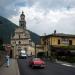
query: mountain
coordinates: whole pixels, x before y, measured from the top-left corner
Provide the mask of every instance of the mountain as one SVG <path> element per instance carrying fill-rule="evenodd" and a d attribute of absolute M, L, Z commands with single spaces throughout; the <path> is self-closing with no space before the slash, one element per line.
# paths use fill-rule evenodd
<path fill-rule="evenodd" d="M 10 45 L 11 37 L 11 33 L 12 35 L 13 36 L 14 36 L 14 32 L 15 30 L 18 26 L 7 19 L 1 16 L 0 17 L 0 39 L 3 39 L 3 43 L 6 43 L 4 44 L 9 43 Z M 40 36 L 33 32 L 29 30 L 28 30 L 30 34 L 31 39 L 34 43 L 39 44 L 40 44 Z"/>
<path fill-rule="evenodd" d="M 3 41 L 3 43 L 6 43 L 4 44 L 9 43 L 10 43 L 11 35 L 11 34 L 14 35 L 15 28 L 18 26 L 7 19 L 1 16 L 0 17 L 0 39 L 4 40 Z"/>
<path fill-rule="evenodd" d="M 30 34 L 31 39 L 34 43 L 38 45 L 41 44 L 40 36 L 37 34 L 29 30 L 28 30 Z"/>

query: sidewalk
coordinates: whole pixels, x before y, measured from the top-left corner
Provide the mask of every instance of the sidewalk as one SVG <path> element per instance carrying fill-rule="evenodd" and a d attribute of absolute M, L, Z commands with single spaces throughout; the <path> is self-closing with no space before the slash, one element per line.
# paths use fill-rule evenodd
<path fill-rule="evenodd" d="M 0 75 L 20 75 L 18 67 L 17 60 L 13 59 L 10 59 L 10 66 L 8 67 L 7 68 L 5 63 L 1 68 L 0 66 Z"/>
<path fill-rule="evenodd" d="M 62 61 L 55 60 L 57 61 L 55 62 L 65 66 L 74 67 L 75 69 L 75 63 L 70 63 Z"/>

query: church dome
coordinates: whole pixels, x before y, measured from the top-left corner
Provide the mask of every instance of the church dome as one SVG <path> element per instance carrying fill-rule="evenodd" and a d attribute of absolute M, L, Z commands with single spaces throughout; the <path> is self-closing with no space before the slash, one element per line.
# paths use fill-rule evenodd
<path fill-rule="evenodd" d="M 22 13 L 20 16 L 24 16 L 25 17 L 23 10 Z"/>

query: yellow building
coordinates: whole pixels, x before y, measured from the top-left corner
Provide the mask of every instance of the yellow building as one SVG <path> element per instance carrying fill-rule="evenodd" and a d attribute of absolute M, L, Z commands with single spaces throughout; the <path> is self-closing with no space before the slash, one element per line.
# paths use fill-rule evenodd
<path fill-rule="evenodd" d="M 68 52 L 75 52 L 75 35 L 68 34 L 60 33 L 56 33 L 56 30 L 54 33 L 49 35 L 41 36 L 41 43 L 43 47 L 45 52 L 46 52 L 50 55 L 51 52 L 57 52 L 61 51 Z"/>

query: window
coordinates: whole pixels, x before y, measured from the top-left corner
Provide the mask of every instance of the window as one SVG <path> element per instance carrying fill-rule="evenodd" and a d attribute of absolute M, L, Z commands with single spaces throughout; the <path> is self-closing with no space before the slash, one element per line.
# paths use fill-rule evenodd
<path fill-rule="evenodd" d="M 69 45 L 72 45 L 72 40 L 69 40 Z"/>
<path fill-rule="evenodd" d="M 20 36 L 19 34 L 19 38 L 20 40 Z"/>
<path fill-rule="evenodd" d="M 44 45 L 46 45 L 46 41 L 44 41 Z"/>
<path fill-rule="evenodd" d="M 22 23 L 21 26 L 23 25 Z"/>
<path fill-rule="evenodd" d="M 47 44 L 48 46 L 48 41 Z"/>
<path fill-rule="evenodd" d="M 17 42 L 20 44 L 21 44 L 21 41 Z"/>
<path fill-rule="evenodd" d="M 15 43 L 16 45 L 16 40 Z"/>
<path fill-rule="evenodd" d="M 22 17 L 21 20 L 24 20 L 24 17 Z"/>
<path fill-rule="evenodd" d="M 67 38 L 62 38 L 62 44 L 67 44 L 68 46 L 69 42 L 69 39 Z"/>
<path fill-rule="evenodd" d="M 60 40 L 58 38 L 58 44 L 60 44 Z"/>

